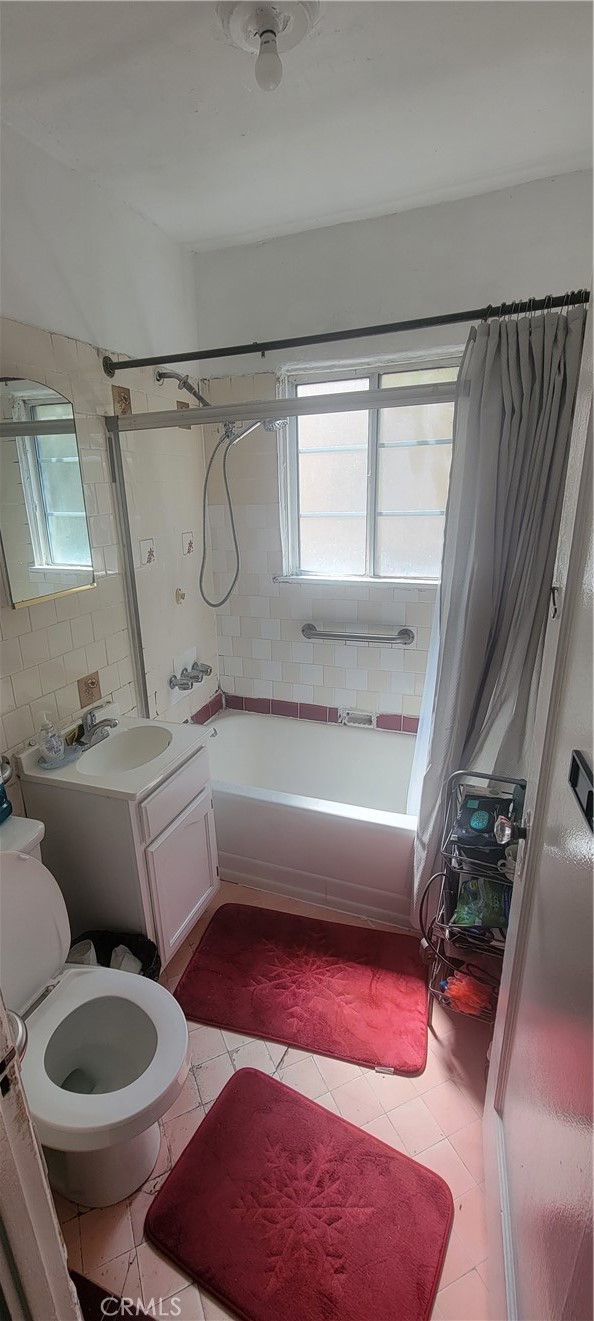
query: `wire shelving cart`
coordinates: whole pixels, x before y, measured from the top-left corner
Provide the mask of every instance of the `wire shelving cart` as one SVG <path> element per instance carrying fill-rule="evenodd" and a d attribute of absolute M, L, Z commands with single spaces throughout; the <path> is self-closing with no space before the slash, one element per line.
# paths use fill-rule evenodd
<path fill-rule="evenodd" d="M 421 906 L 424 951 L 431 963 L 429 976 L 430 1018 L 434 1000 L 450 1009 L 490 1022 L 494 1021 L 519 842 L 525 834 L 521 824 L 525 787 L 525 781 L 512 777 L 471 771 L 458 771 L 445 783 L 443 800 L 442 869 L 431 880 L 440 884 L 436 911 L 430 922 L 426 922 L 426 906 L 431 886 L 426 889 Z"/>

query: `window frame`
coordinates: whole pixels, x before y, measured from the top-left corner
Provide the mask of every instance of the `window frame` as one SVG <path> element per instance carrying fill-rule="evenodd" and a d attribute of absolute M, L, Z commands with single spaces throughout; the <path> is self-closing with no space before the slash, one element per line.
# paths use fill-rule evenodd
<path fill-rule="evenodd" d="M 63 574 L 65 570 L 92 571 L 92 558 L 88 528 L 88 517 L 81 473 L 81 483 L 83 495 L 83 510 L 81 517 L 85 517 L 89 542 L 90 558 L 88 563 L 56 561 L 53 555 L 46 498 L 40 466 L 39 435 L 17 436 L 17 451 L 21 473 L 25 503 L 35 558 L 33 568 L 47 574 Z M 34 424 L 38 419 L 34 411 L 39 405 L 33 398 L 25 404 L 26 420 Z M 75 431 L 60 431 L 60 423 L 64 420 L 56 418 L 55 436 L 73 434 L 78 451 L 78 444 Z"/>
<path fill-rule="evenodd" d="M 375 573 L 377 562 L 378 500 L 378 483 L 380 440 L 380 408 L 368 410 L 368 461 L 366 515 L 366 571 L 359 575 L 316 574 L 300 568 L 300 538 L 298 417 L 289 418 L 284 434 L 278 437 L 279 489 L 283 572 L 276 580 L 314 584 L 353 583 L 385 585 L 436 586 L 440 581 L 439 576 L 385 576 Z M 296 397 L 300 385 L 338 380 L 369 379 L 368 390 L 381 389 L 381 377 L 403 372 L 427 371 L 460 366 L 461 351 L 438 356 L 407 356 L 395 361 L 332 368 L 314 367 L 288 371 L 279 378 L 278 393 L 280 397 Z M 431 402 L 439 403 L 455 401 L 457 381 L 437 382 L 432 388 Z M 409 387 L 402 406 L 415 406 Z M 419 403 L 428 403 L 425 385 Z"/>

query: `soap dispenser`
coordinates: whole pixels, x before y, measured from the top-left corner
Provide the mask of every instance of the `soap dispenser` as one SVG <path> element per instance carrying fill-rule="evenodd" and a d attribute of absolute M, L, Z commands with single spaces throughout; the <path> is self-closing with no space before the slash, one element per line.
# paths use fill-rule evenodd
<path fill-rule="evenodd" d="M 40 752 L 44 760 L 49 764 L 56 765 L 64 759 L 65 747 L 65 740 L 61 733 L 56 729 L 47 713 L 43 713 L 43 717 L 37 741 Z"/>

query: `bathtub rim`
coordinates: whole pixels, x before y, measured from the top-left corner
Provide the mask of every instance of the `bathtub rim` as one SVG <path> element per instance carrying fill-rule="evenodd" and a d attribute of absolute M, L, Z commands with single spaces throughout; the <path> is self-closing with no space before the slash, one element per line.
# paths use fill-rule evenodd
<path fill-rule="evenodd" d="M 211 786 L 214 792 L 223 792 L 242 795 L 254 801 L 271 803 L 310 812 L 321 813 L 342 818 L 354 819 L 370 824 L 380 825 L 416 834 L 418 817 L 401 813 L 389 812 L 331 800 L 281 792 L 261 787 L 247 786 L 237 782 L 212 779 Z"/>

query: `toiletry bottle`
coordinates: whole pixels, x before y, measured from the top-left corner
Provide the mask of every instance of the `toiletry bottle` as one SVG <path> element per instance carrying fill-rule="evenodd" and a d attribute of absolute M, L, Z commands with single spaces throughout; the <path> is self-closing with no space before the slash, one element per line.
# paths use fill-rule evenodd
<path fill-rule="evenodd" d="M 56 729 L 47 713 L 43 713 L 43 717 L 37 741 L 40 752 L 45 761 L 49 763 L 57 764 L 64 759 L 65 742 L 61 733 Z"/>
<path fill-rule="evenodd" d="M 0 825 L 6 820 L 8 819 L 12 812 L 12 805 L 7 795 L 4 784 L 0 784 Z"/>

